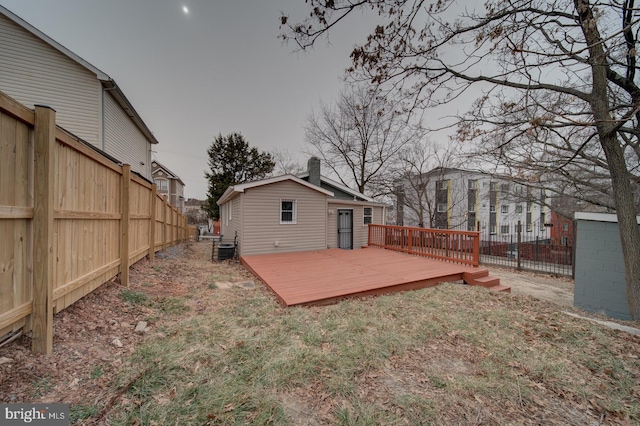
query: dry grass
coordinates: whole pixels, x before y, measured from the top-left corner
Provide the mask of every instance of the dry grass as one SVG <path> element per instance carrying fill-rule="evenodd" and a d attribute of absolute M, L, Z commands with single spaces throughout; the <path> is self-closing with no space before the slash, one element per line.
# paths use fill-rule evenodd
<path fill-rule="evenodd" d="M 207 262 L 210 246 L 205 242 L 187 249 L 186 256 L 137 267 L 131 291 L 120 296 L 128 304 L 142 307 L 153 328 L 142 344 L 132 345 L 116 367 L 93 365 L 85 374 L 106 384 L 90 404 L 79 389 L 77 400 L 67 395 L 79 423 L 160 425 L 169 424 L 338 424 L 343 425 L 412 424 L 640 424 L 640 338 L 564 315 L 557 307 L 528 297 L 497 294 L 464 285 L 448 284 L 424 290 L 346 301 L 326 307 L 282 308 L 259 282 L 254 289 L 235 285 L 217 286 L 218 281 L 241 283 L 251 277 L 239 265 Z M 49 388 L 65 378 L 46 377 Z"/>
<path fill-rule="evenodd" d="M 640 422 L 640 363 L 637 357 L 640 339 L 568 317 L 549 305 L 530 298 L 490 293 L 480 289 L 451 284 L 414 292 L 347 301 L 327 307 L 283 309 L 261 285 L 251 291 L 239 287 L 212 289 L 205 285 L 190 291 L 202 299 L 216 300 L 206 312 L 162 327 L 161 338 L 151 338 L 133 355 L 119 381 L 123 385 L 143 372 L 109 416 L 112 424 L 273 424 L 508 424 L 586 424 Z M 222 270 L 209 273 L 227 281 L 247 279 L 240 270 L 234 276 L 231 265 L 207 265 Z"/>

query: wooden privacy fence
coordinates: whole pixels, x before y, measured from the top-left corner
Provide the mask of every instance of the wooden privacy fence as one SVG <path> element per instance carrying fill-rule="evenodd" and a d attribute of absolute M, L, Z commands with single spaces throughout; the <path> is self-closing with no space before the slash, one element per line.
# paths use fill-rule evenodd
<path fill-rule="evenodd" d="M 446 230 L 385 225 L 369 224 L 368 233 L 368 245 L 418 255 L 475 266 L 479 266 L 479 232 Z"/>
<path fill-rule="evenodd" d="M 34 112 L 0 92 L 0 336 L 20 330 L 32 331 L 32 349 L 37 352 L 51 353 L 53 338 L 53 314 L 64 309 L 120 273 L 122 285 L 129 285 L 129 266 L 147 255 L 153 260 L 155 252 L 194 236 L 196 231 L 187 225 L 187 219 L 156 192 L 156 186 L 131 172 L 129 165 L 118 165 L 55 125 L 55 110 L 37 105 Z"/>

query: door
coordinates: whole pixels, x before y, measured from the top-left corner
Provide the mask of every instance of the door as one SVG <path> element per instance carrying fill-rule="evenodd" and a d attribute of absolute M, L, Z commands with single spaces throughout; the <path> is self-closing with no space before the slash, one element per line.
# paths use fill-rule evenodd
<path fill-rule="evenodd" d="M 338 212 L 338 248 L 345 249 L 353 249 L 353 210 L 339 209 Z"/>

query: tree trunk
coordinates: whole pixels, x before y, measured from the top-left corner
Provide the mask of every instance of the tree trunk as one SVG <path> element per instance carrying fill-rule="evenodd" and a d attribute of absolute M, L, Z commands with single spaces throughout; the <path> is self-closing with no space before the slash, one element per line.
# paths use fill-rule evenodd
<path fill-rule="evenodd" d="M 627 287 L 627 297 L 631 316 L 635 320 L 640 320 L 640 227 L 637 222 L 636 212 L 634 207 L 632 187 L 630 181 L 630 176 L 625 163 L 622 150 L 615 134 L 608 137 L 601 137 L 601 144 L 605 152 L 610 169 L 613 189 L 613 194 L 617 216 L 625 268 L 625 276 Z"/>
<path fill-rule="evenodd" d="M 574 0 L 574 4 L 580 17 L 580 24 L 588 46 L 590 55 L 590 63 L 593 77 L 590 103 L 598 134 L 600 143 L 604 151 L 611 177 L 613 194 L 617 217 L 625 267 L 625 276 L 629 309 L 632 318 L 640 321 L 640 229 L 637 222 L 630 176 L 624 157 L 624 152 L 618 140 L 616 123 L 610 112 L 610 107 L 608 99 L 608 84 L 606 73 L 610 66 L 607 61 L 602 39 L 598 29 L 598 24 L 588 0 Z"/>

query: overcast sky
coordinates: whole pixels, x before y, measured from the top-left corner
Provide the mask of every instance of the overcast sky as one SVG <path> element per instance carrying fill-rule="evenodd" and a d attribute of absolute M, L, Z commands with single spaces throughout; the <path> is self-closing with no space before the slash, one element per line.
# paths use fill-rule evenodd
<path fill-rule="evenodd" d="M 114 79 L 159 141 L 154 157 L 182 178 L 186 185 L 184 194 L 189 198 L 205 198 L 207 186 L 203 175 L 207 165 L 206 151 L 216 135 L 240 131 L 251 145 L 265 151 L 286 150 L 295 153 L 304 149 L 304 119 L 321 101 L 332 102 L 342 87 L 343 71 L 350 65 L 349 54 L 354 44 L 364 38 L 374 27 L 374 17 L 365 15 L 332 33 L 329 42 L 324 41 L 308 54 L 294 53 L 294 45 L 284 45 L 277 39 L 280 11 L 296 19 L 309 12 L 302 0 L 9 0 L 0 0 L 1 4 Z M 306 164 L 306 157 L 300 153 L 297 159 Z"/>

